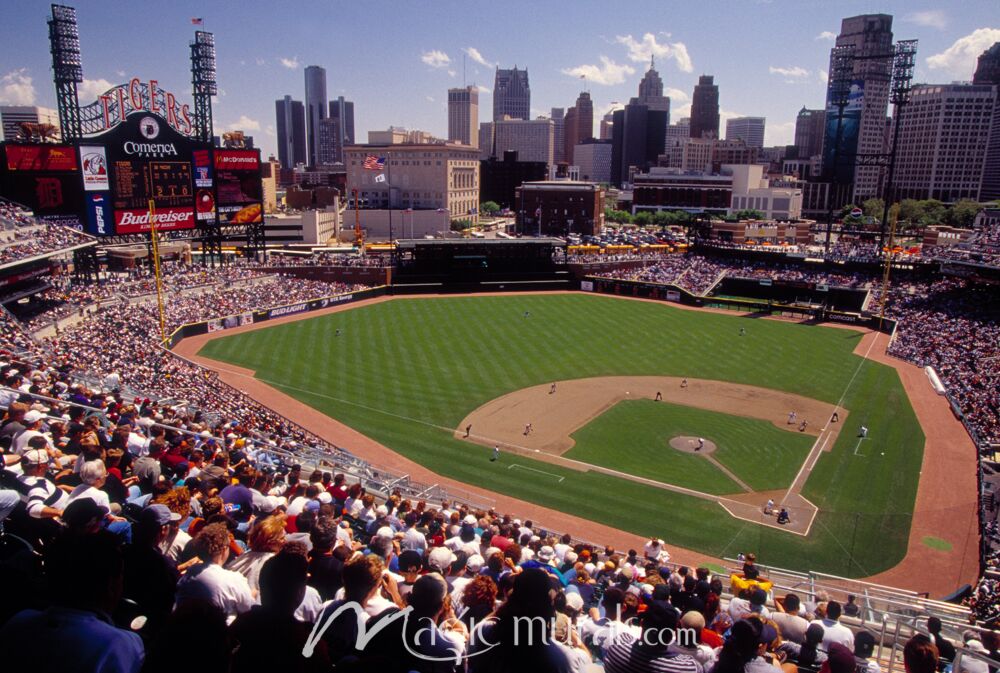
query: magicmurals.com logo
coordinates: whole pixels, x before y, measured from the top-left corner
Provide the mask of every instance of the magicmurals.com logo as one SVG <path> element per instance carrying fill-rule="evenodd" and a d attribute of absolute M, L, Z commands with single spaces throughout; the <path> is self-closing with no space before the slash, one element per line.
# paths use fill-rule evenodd
<path fill-rule="evenodd" d="M 470 620 L 468 642 L 463 646 L 464 638 L 457 641 L 447 637 L 445 629 L 462 619 L 466 609 L 456 618 L 442 623 L 439 629 L 429 617 L 418 618 L 429 624 L 411 631 L 409 621 L 414 608 L 410 606 L 379 619 L 369 631 L 367 615 L 360 604 L 352 601 L 343 603 L 331 612 L 324 612 L 322 619 L 316 622 L 302 650 L 302 655 L 308 659 L 312 656 L 316 646 L 330 627 L 343 615 L 353 612 L 356 621 L 357 635 L 355 650 L 364 652 L 369 643 L 384 629 L 399 620 L 403 621 L 402 637 L 404 649 L 414 658 L 434 662 L 453 662 L 457 665 L 463 661 L 488 653 L 502 643 L 491 641 L 492 628 L 499 622 L 492 616 L 478 622 Z M 571 647 L 573 643 L 567 630 L 565 638 L 556 638 L 556 619 L 547 620 L 543 617 L 513 616 L 512 620 L 513 648 L 547 646 L 556 643 Z M 643 645 L 653 648 L 662 648 L 672 644 L 685 648 L 695 648 L 699 642 L 697 630 L 691 628 L 644 629 L 634 638 Z M 619 620 L 602 620 L 593 631 L 593 640 L 610 643 L 616 636 L 626 631 L 636 632 L 626 623 L 621 621 L 619 605 Z M 451 655 L 436 656 L 421 650 L 441 652 L 441 644 Z"/>

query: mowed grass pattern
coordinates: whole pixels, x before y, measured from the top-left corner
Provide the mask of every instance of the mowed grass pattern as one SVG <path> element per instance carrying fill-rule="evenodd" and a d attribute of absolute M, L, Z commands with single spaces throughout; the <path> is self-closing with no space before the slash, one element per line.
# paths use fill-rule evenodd
<path fill-rule="evenodd" d="M 771 564 L 860 576 L 871 574 L 895 565 L 905 552 L 924 439 L 894 369 L 851 355 L 861 336 L 859 332 L 676 309 L 668 305 L 577 294 L 401 299 L 215 340 L 206 345 L 200 354 L 255 370 L 257 377 L 443 475 L 644 535 L 656 534 L 674 544 L 718 556 L 754 549 Z M 822 455 L 803 492 L 822 510 L 808 539 L 731 519 L 718 505 L 605 475 L 577 472 L 519 457 L 503 456 L 499 463 L 489 463 L 489 451 L 452 438 L 451 431 L 469 411 L 504 393 L 556 380 L 609 375 L 667 375 L 724 380 L 784 390 L 836 403 L 857 371 L 856 380 L 844 399 L 854 422 L 866 419 L 872 433 L 864 445 L 877 457 L 855 457 L 853 432 L 844 432 L 831 452 Z M 506 468 L 512 461 L 566 477 L 558 486 L 550 476 Z"/>
<path fill-rule="evenodd" d="M 716 495 L 745 492 L 738 484 L 701 455 L 682 452 L 670 447 L 669 440 L 677 436 L 703 437 L 718 445 L 712 457 L 756 491 L 789 487 L 816 438 L 782 430 L 766 421 L 649 400 L 621 401 L 571 435 L 577 444 L 565 455 L 570 458 Z"/>

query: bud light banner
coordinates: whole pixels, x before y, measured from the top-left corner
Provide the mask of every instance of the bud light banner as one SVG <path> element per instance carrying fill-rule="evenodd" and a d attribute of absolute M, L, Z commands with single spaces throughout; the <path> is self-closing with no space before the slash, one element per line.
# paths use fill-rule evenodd
<path fill-rule="evenodd" d="M 106 192 L 91 192 L 86 195 L 87 213 L 86 232 L 98 236 L 114 235 L 114 221 L 110 207 L 110 194 Z"/>

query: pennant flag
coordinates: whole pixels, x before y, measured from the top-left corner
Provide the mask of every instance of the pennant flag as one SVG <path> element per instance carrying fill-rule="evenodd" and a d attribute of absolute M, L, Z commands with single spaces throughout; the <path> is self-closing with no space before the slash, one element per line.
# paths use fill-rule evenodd
<path fill-rule="evenodd" d="M 367 155 L 363 163 L 363 169 L 374 170 L 384 170 L 386 160 L 385 157 L 376 157 L 372 155 Z"/>
<path fill-rule="evenodd" d="M 375 176 L 375 182 L 381 183 L 382 182 L 386 182 L 386 177 L 384 174 L 380 174 Z"/>
<path fill-rule="evenodd" d="M 191 18 L 191 21 L 192 25 L 203 25 L 203 18 Z"/>

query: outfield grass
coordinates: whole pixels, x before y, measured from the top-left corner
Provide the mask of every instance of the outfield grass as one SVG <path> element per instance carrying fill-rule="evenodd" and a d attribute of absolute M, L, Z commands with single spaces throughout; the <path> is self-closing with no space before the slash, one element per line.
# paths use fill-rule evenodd
<path fill-rule="evenodd" d="M 894 566 L 905 554 L 924 438 L 894 369 L 851 354 L 861 335 L 853 331 L 682 310 L 662 304 L 577 294 L 396 300 L 214 340 L 200 354 L 253 369 L 259 378 L 441 474 L 643 535 L 657 534 L 668 542 L 717 556 L 755 549 L 763 563 L 863 576 Z M 469 452 L 469 444 L 453 438 L 451 432 L 466 414 L 493 398 L 523 388 L 556 380 L 609 375 L 665 375 L 724 380 L 779 389 L 835 403 L 858 372 L 844 399 L 853 423 L 865 421 L 872 431 L 861 456 L 856 456 L 854 432 L 843 432 L 833 449 L 821 457 L 802 493 L 821 509 L 808 539 L 732 519 L 716 504 L 600 474 L 582 473 L 517 457 L 516 462 L 565 477 L 557 486 L 552 476 L 505 469 L 511 456 L 491 465 L 487 451 Z"/>
<path fill-rule="evenodd" d="M 738 484 L 701 455 L 679 451 L 669 446 L 669 439 L 678 436 L 702 437 L 716 443 L 717 449 L 712 456 L 756 492 L 789 487 L 816 438 L 782 430 L 767 421 L 649 400 L 621 401 L 571 435 L 576 444 L 565 456 L 582 461 L 716 495 L 745 492 Z"/>

